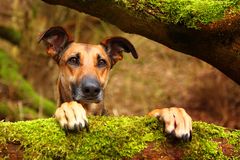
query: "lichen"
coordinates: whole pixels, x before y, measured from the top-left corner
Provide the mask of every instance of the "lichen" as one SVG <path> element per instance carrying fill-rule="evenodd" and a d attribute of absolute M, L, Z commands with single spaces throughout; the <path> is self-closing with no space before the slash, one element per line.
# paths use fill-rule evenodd
<path fill-rule="evenodd" d="M 37 104 L 41 104 L 43 108 L 44 113 L 46 113 L 48 115 L 52 115 L 55 110 L 55 104 L 51 101 L 41 96 L 33 89 L 32 85 L 23 78 L 19 71 L 19 68 L 16 62 L 9 57 L 6 52 L 0 49 L 0 78 L 2 83 L 13 86 L 16 90 L 20 98 L 26 99 L 28 103 L 32 104 L 35 109 L 38 109 L 39 105 Z"/>
<path fill-rule="evenodd" d="M 53 118 L 47 119 L 42 119 L 30 121 L 12 123 L 8 122 L 0 122 L 0 144 L 7 142 L 20 142 L 24 149 L 24 158 L 27 159 L 80 159 L 115 159 L 130 158 L 132 157 L 147 147 L 148 143 L 156 143 L 163 147 L 167 146 L 168 142 L 165 137 L 162 131 L 162 126 L 155 118 L 143 117 L 104 117 L 106 116 L 98 117 L 89 116 L 90 132 L 83 131 L 80 133 L 72 133 L 66 134 L 59 126 L 57 122 Z M 192 142 L 186 143 L 180 142 L 174 145 L 184 151 L 184 159 L 231 159 L 236 159 L 237 154 L 231 157 L 226 157 L 218 146 L 218 143 L 213 141 L 214 138 L 226 138 L 236 150 L 239 150 L 240 131 L 226 131 L 226 128 L 199 122 L 195 122 L 193 125 L 193 137 Z"/>
<path fill-rule="evenodd" d="M 234 14 L 239 12 L 239 0 L 220 0 L 222 1 L 216 0 L 163 0 L 159 1 L 153 0 L 131 0 L 127 1 L 125 0 L 119 1 L 121 0 L 116 0 L 117 3 L 128 9 L 127 12 L 135 13 L 140 12 L 144 13 L 146 16 L 145 18 L 153 17 L 163 22 L 167 23 L 184 25 L 188 27 L 197 29 L 199 24 L 208 24 L 222 19 L 225 15 L 230 14 Z"/>

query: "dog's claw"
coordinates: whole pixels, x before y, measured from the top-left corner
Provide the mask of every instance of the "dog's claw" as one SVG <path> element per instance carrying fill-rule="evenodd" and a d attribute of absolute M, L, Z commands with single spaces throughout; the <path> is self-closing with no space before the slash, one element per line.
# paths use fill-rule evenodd
<path fill-rule="evenodd" d="M 192 131 L 191 129 L 190 134 L 189 141 L 193 140 L 192 139 Z"/>
<path fill-rule="evenodd" d="M 66 135 L 68 135 L 68 129 L 67 124 L 64 124 L 63 129 Z"/>
<path fill-rule="evenodd" d="M 80 122 L 79 125 L 78 124 L 80 131 L 82 131 L 84 127 L 83 126 Z"/>
<path fill-rule="evenodd" d="M 181 137 L 177 137 L 175 131 L 170 132 L 172 133 L 167 133 L 166 136 L 168 139 L 173 139 L 178 141 L 182 141 L 181 140 L 185 142 L 191 141 L 192 137 L 192 136 L 191 132 L 183 135 Z"/>
<path fill-rule="evenodd" d="M 184 135 L 183 135 L 181 139 L 186 142 L 189 141 L 189 136 L 190 135 L 186 134 Z"/>
<path fill-rule="evenodd" d="M 79 125 L 75 124 L 74 125 L 74 131 L 79 132 L 80 132 L 80 128 Z"/>
<path fill-rule="evenodd" d="M 173 131 L 169 133 L 166 133 L 166 137 L 170 139 L 177 137 L 176 136 L 175 131 Z"/>
<path fill-rule="evenodd" d="M 84 119 L 86 131 L 89 132 L 90 132 L 88 122 L 85 120 Z"/>

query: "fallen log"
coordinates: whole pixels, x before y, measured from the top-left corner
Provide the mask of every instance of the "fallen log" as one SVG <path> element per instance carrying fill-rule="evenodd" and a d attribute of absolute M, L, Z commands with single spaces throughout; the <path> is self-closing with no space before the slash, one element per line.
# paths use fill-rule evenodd
<path fill-rule="evenodd" d="M 79 133 L 65 133 L 53 118 L 28 121 L 10 122 L 0 122 L 0 158 L 17 159 L 92 159 L 152 159 L 156 158 L 161 159 L 240 159 L 240 130 L 232 130 L 211 124 L 200 122 L 193 122 L 193 136 L 192 141 L 186 143 L 166 137 L 163 132 L 163 125 L 154 118 L 146 117 L 119 117 L 89 116 L 90 132 L 84 130 Z"/>

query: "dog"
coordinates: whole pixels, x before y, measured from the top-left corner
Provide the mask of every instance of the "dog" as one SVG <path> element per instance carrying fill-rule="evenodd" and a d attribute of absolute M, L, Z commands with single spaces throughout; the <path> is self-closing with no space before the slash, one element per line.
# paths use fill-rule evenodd
<path fill-rule="evenodd" d="M 65 30 L 64 28 L 58 26 L 50 28 L 41 35 L 38 42 L 44 41 L 47 54 L 55 60 L 59 67 L 59 74 L 57 84 L 59 94 L 58 103 L 58 107 L 55 113 L 55 117 L 59 123 L 61 127 L 67 131 L 80 131 L 84 128 L 88 129 L 88 122 L 87 115 L 91 114 L 96 115 L 106 115 L 106 110 L 104 106 L 104 90 L 107 84 L 110 70 L 112 69 L 117 62 L 123 59 L 123 52 L 130 53 L 136 59 L 139 57 L 133 45 L 126 39 L 122 37 L 112 37 L 104 40 L 98 45 L 79 43 L 74 42 Z M 150 112 L 148 115 L 153 116 L 164 122 L 165 126 L 165 132 L 185 141 L 190 141 L 192 137 L 192 118 L 187 114 L 183 108 L 174 108 L 168 108 L 156 109 Z"/>

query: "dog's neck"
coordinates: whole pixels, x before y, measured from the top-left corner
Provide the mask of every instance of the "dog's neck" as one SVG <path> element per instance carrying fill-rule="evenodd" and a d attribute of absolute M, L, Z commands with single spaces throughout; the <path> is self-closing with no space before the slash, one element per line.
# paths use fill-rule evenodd
<path fill-rule="evenodd" d="M 99 102 L 101 103 L 91 103 L 89 104 L 85 103 L 81 103 L 82 105 L 86 111 L 88 115 L 102 115 L 100 116 L 105 115 L 107 115 L 107 111 L 106 110 L 103 102 Z"/>

